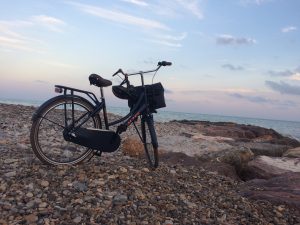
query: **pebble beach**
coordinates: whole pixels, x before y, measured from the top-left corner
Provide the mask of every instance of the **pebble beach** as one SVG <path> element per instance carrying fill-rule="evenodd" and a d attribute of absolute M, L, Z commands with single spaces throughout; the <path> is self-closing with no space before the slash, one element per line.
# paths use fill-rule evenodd
<path fill-rule="evenodd" d="M 0 224 L 133 224 L 153 224 L 157 225 L 190 224 L 300 224 L 300 214 L 299 209 L 283 204 L 276 204 L 263 200 L 252 200 L 241 195 L 240 188 L 245 182 L 227 177 L 194 165 L 186 166 L 162 161 L 156 170 L 150 170 L 145 159 L 132 157 L 124 154 L 121 149 L 117 152 L 92 158 L 89 162 L 74 166 L 62 166 L 54 167 L 43 165 L 34 155 L 31 148 L 29 138 L 31 123 L 31 117 L 36 108 L 31 106 L 0 104 L 0 167 Z M 190 143 L 184 138 L 180 141 L 184 134 L 192 134 L 196 135 L 190 126 L 177 123 L 157 123 L 158 137 L 165 151 L 170 151 L 175 148 L 175 140 L 181 143 L 180 148 L 174 150 L 178 152 L 184 148 L 193 156 L 197 142 Z M 203 152 L 209 151 L 209 145 L 203 145 Z M 167 140 L 162 137 L 167 135 L 174 137 Z"/>

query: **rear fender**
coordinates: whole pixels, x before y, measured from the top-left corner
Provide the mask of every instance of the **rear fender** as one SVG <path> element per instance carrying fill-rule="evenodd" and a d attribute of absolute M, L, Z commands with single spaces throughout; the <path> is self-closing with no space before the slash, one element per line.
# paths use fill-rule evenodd
<path fill-rule="evenodd" d="M 53 103 L 54 102 L 58 100 L 67 98 L 80 99 L 83 101 L 84 101 L 92 107 L 94 107 L 94 106 L 91 102 L 84 98 L 80 96 L 74 95 L 60 95 L 52 98 L 43 103 L 34 113 L 31 120 L 33 121 L 37 120 L 40 116 L 41 114 L 48 105 Z"/>

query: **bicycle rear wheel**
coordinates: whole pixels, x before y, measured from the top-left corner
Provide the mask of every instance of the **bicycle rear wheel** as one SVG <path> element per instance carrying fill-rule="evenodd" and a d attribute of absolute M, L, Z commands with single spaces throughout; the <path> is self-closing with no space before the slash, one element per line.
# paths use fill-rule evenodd
<path fill-rule="evenodd" d="M 143 118 L 142 119 L 141 123 L 142 133 L 142 137 L 147 160 L 148 158 L 149 166 L 154 169 L 158 167 L 158 147 L 157 138 L 154 126 L 154 123 L 152 115 L 149 115 Z"/>
<path fill-rule="evenodd" d="M 76 96 L 57 96 L 44 103 L 37 112 L 37 115 L 33 121 L 31 129 L 30 138 L 33 151 L 35 154 L 43 163 L 51 165 L 73 165 L 81 162 L 91 154 L 93 150 L 65 140 L 63 136 L 63 132 L 66 125 L 70 125 L 74 121 L 80 119 L 81 121 L 88 116 L 89 112 L 93 110 L 92 104 L 83 98 Z M 92 117 L 85 123 L 81 126 L 87 128 L 101 128 L 101 123 L 100 116 L 97 114 L 96 116 Z"/>

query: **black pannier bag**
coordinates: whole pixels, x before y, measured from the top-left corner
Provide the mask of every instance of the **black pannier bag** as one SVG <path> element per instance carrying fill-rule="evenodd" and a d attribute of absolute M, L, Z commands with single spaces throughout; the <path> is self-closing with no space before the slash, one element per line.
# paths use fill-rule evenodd
<path fill-rule="evenodd" d="M 154 83 L 156 84 L 149 85 L 145 85 L 146 89 L 147 97 L 149 105 L 150 110 L 153 110 L 161 108 L 166 107 L 164 95 L 164 89 L 161 83 Z M 137 86 L 135 87 L 131 85 L 127 88 L 126 88 L 122 86 L 113 86 L 112 88 L 113 94 L 117 97 L 121 99 L 127 99 L 128 101 L 128 105 L 131 109 L 133 107 L 135 103 L 136 103 L 143 92 L 144 90 L 143 86 Z"/>

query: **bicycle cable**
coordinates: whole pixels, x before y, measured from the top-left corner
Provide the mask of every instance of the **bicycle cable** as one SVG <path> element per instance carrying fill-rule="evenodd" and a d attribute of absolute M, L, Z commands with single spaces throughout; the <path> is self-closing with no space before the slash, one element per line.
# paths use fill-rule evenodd
<path fill-rule="evenodd" d="M 153 85 L 153 81 L 155 76 L 157 72 L 157 70 L 156 70 L 152 78 L 152 83 Z"/>

